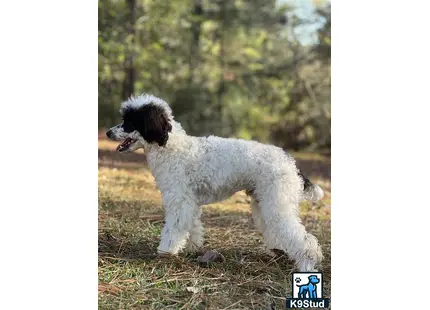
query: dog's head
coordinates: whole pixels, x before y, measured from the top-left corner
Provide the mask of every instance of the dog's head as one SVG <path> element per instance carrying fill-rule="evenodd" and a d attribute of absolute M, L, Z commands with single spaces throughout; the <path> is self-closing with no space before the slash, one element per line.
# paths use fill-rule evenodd
<path fill-rule="evenodd" d="M 145 94 L 137 97 L 132 97 L 121 104 L 120 112 L 123 122 L 109 129 L 107 133 L 108 138 L 115 141 L 121 141 L 116 150 L 125 153 L 132 152 L 143 147 L 147 144 L 155 143 L 163 147 L 167 142 L 169 137 L 169 133 L 172 129 L 171 120 L 172 122 L 172 111 L 166 102 L 161 99 L 151 95 Z"/>
<path fill-rule="evenodd" d="M 312 275 L 308 277 L 308 278 L 310 282 L 310 283 L 315 284 L 319 283 L 320 281 L 316 275 Z"/>

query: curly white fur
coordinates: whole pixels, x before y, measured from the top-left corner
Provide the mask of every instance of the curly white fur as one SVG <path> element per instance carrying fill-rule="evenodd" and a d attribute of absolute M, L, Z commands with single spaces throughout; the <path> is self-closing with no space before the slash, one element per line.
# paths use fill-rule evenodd
<path fill-rule="evenodd" d="M 120 125 L 113 128 L 114 132 L 113 139 L 118 140 L 131 136 L 138 141 L 131 147 L 131 151 L 143 147 L 146 154 L 149 167 L 161 192 L 165 211 L 165 225 L 162 231 L 160 244 L 158 248 L 159 253 L 177 254 L 182 250 L 193 250 L 203 245 L 203 227 L 200 220 L 201 206 L 226 199 L 238 191 L 245 190 L 252 192 L 252 213 L 256 226 L 262 234 L 267 248 L 284 250 L 296 263 L 300 271 L 313 271 L 322 258 L 321 249 L 316 238 L 307 232 L 301 222 L 299 215 L 299 203 L 301 199 L 318 200 L 324 195 L 318 185 L 307 193 L 303 193 L 303 180 L 299 177 L 294 159 L 280 148 L 252 141 L 212 136 L 206 137 L 189 136 L 173 118 L 171 108 L 161 99 L 147 94 L 132 98 L 122 104 L 121 111 L 129 107 L 137 108 L 150 104 L 155 104 L 164 109 L 172 126 L 167 142 L 163 147 L 155 143 L 148 143 L 136 131 L 128 135 L 121 131 Z"/>

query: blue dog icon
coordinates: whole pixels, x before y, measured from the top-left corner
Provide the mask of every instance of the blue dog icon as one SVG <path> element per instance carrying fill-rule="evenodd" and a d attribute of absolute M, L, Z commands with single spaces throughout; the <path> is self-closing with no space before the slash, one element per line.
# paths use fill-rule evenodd
<path fill-rule="evenodd" d="M 317 290 L 316 283 L 317 285 L 320 281 L 316 275 L 312 275 L 308 277 L 309 281 L 307 284 L 301 285 L 296 284 L 299 289 L 298 298 L 318 298 L 317 295 Z"/>

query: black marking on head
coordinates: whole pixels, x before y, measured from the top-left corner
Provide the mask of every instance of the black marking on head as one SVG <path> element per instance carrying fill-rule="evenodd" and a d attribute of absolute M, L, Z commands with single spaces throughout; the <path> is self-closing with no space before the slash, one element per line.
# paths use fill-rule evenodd
<path fill-rule="evenodd" d="M 124 121 L 122 125 L 123 131 L 127 133 L 130 133 L 134 131 L 136 127 L 134 126 L 133 122 L 128 119 L 124 119 Z"/>
<path fill-rule="evenodd" d="M 123 113 L 123 130 L 128 133 L 137 130 L 148 143 L 157 142 L 160 146 L 164 146 L 167 142 L 168 138 L 168 132 L 172 131 L 172 126 L 166 112 L 162 107 L 155 104 L 148 104 L 138 108 L 128 108 Z"/>

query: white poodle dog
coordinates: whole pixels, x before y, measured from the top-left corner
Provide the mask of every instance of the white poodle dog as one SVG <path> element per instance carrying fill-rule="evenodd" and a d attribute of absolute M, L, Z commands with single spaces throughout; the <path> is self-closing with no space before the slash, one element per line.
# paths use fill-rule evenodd
<path fill-rule="evenodd" d="M 196 137 L 188 135 L 173 117 L 171 108 L 164 100 L 148 94 L 143 94 L 123 102 L 120 109 L 123 122 L 107 131 L 107 135 L 111 140 L 121 141 L 116 150 L 125 153 L 132 152 L 140 148 L 144 149 L 149 167 L 162 194 L 162 198 L 165 209 L 165 225 L 162 231 L 158 253 L 175 255 L 184 250 L 192 251 L 203 245 L 203 236 L 204 232 L 201 221 L 201 206 L 224 200 L 238 191 L 245 190 L 252 198 L 251 206 L 253 218 L 258 229 L 262 233 L 267 250 L 278 249 L 285 251 L 295 262 L 299 271 L 314 271 L 323 256 L 316 237 L 306 231 L 299 217 L 299 202 L 303 199 L 314 201 L 320 200 L 324 195 L 322 189 L 305 178 L 297 168 L 294 159 L 281 148 L 252 141 L 212 136 L 206 137 Z"/>

